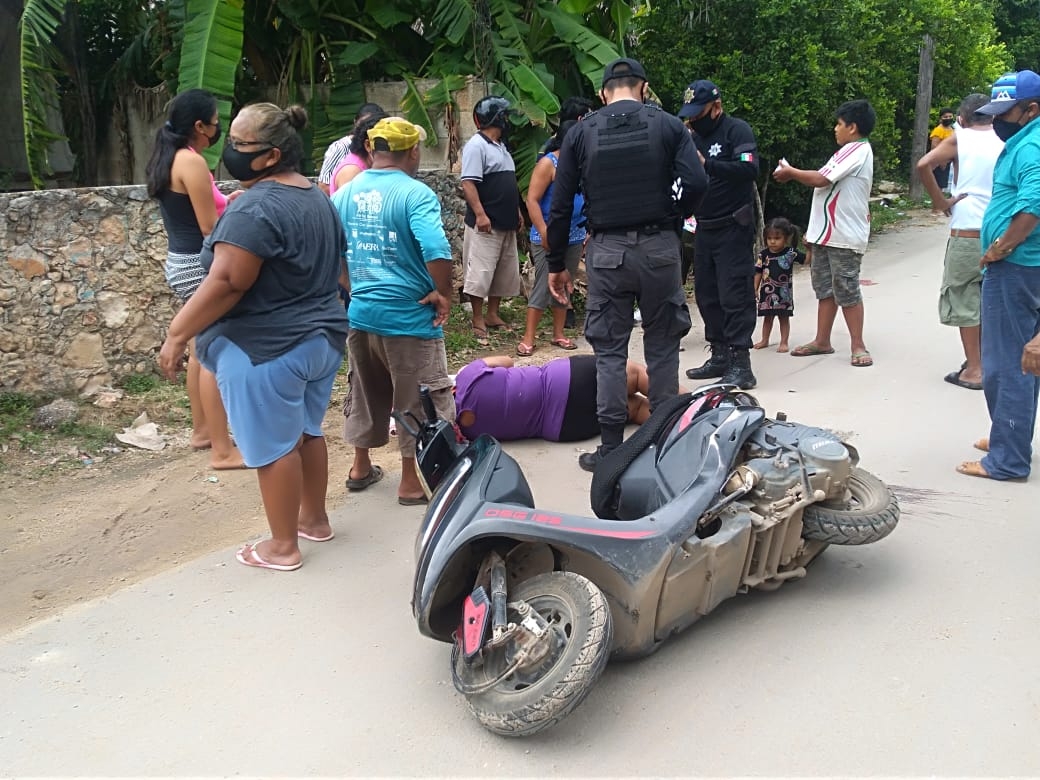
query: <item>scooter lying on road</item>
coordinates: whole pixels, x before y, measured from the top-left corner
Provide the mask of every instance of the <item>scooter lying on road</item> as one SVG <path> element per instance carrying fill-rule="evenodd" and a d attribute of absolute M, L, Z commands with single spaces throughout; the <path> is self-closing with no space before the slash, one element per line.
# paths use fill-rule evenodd
<path fill-rule="evenodd" d="M 807 565 L 830 544 L 855 545 L 876 542 L 894 530 L 900 516 L 896 498 L 883 482 L 858 467 L 858 452 L 829 431 L 786 421 L 783 413 L 770 420 L 754 397 L 732 385 L 709 385 L 665 404 L 631 437 L 602 461 L 592 479 L 591 497 L 595 518 L 536 509 L 529 486 L 517 462 L 486 434 L 467 444 L 451 423 L 437 418 L 428 394 L 423 392 L 425 419 L 397 417 L 417 438 L 417 469 L 431 500 L 417 537 L 412 608 L 422 634 L 452 644 L 452 679 L 480 722 L 493 732 L 510 736 L 531 735 L 558 722 L 580 704 L 604 670 L 609 656 L 633 658 L 645 655 L 738 592 L 775 589 L 788 580 L 805 577 Z"/>

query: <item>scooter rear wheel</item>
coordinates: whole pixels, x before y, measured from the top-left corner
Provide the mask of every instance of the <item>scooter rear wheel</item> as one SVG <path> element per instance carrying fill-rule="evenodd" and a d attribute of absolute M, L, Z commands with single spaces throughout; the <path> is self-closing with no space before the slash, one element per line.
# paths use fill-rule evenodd
<path fill-rule="evenodd" d="M 550 572 L 533 577 L 510 589 L 509 600 L 526 602 L 547 621 L 554 636 L 554 645 L 546 658 L 529 669 L 516 671 L 498 682 L 487 691 L 466 695 L 471 711 L 484 727 L 500 735 L 517 737 L 535 734 L 562 720 L 583 701 L 605 668 L 612 644 L 613 633 L 609 605 L 600 589 L 586 577 L 570 572 Z M 503 650 L 494 650 L 481 666 L 471 667 L 459 659 L 454 672 L 468 685 L 478 687 L 493 679 L 508 667 Z M 510 609 L 508 619 L 515 622 L 519 617 Z"/>

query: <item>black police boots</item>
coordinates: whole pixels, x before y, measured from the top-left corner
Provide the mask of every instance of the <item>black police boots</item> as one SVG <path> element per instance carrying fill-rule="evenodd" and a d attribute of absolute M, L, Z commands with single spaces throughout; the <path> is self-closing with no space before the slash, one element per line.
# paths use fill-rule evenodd
<path fill-rule="evenodd" d="M 727 384 L 734 384 L 747 391 L 756 387 L 757 381 L 751 369 L 750 354 L 748 349 L 730 348 L 731 359 L 728 369 L 721 377 L 720 383 Z"/>
<path fill-rule="evenodd" d="M 712 356 L 700 367 L 688 369 L 686 373 L 687 378 L 697 380 L 704 380 L 722 377 L 730 369 L 731 353 L 729 346 L 713 342 L 710 346 Z"/>

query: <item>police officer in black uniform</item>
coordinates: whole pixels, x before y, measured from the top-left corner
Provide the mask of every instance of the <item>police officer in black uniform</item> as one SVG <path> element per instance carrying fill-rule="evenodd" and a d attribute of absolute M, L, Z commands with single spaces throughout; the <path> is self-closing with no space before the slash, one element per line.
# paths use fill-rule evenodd
<path fill-rule="evenodd" d="M 698 80 L 689 85 L 684 95 L 684 104 L 678 114 L 692 130 L 699 157 L 709 177 L 709 192 L 695 211 L 697 222 L 694 257 L 694 287 L 697 304 L 705 326 L 705 336 L 710 345 L 711 357 L 702 366 L 686 370 L 687 378 L 698 380 L 717 378 L 745 389 L 755 388 L 756 380 L 751 368 L 750 353 L 756 322 L 754 235 L 754 189 L 759 167 L 756 140 L 749 124 L 723 112 L 719 88 L 708 80 Z"/>
<path fill-rule="evenodd" d="M 602 443 L 596 451 L 579 457 L 581 468 L 592 472 L 605 454 L 621 444 L 627 417 L 626 368 L 634 305 L 638 303 L 643 319 L 645 361 L 649 372 L 649 400 L 652 409 L 678 393 L 679 342 L 692 325 L 680 279 L 681 254 L 679 233 L 683 219 L 691 214 L 707 188 L 707 178 L 688 133 L 679 120 L 656 107 L 643 104 L 649 89 L 641 63 L 624 57 L 606 65 L 600 95 L 605 107 L 585 117 L 568 133 L 560 152 L 548 222 L 548 261 L 550 290 L 557 299 L 565 302 L 574 287 L 563 263 L 576 190 L 582 189 L 590 238 L 586 250 L 588 290 L 585 336 L 595 351 L 598 387 L 597 407 Z"/>

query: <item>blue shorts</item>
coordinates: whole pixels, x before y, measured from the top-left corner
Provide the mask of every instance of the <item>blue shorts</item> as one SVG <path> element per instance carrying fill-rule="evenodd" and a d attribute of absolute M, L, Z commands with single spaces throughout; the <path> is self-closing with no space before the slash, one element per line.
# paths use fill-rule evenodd
<path fill-rule="evenodd" d="M 300 343 L 287 353 L 271 361 L 253 365 L 248 355 L 226 337 L 219 337 L 208 347 L 206 368 L 216 374 L 219 389 L 236 442 L 246 465 L 251 468 L 266 466 L 293 451 L 302 435 L 322 437 L 322 424 L 329 402 L 334 381 L 344 356 L 321 334 Z"/>

